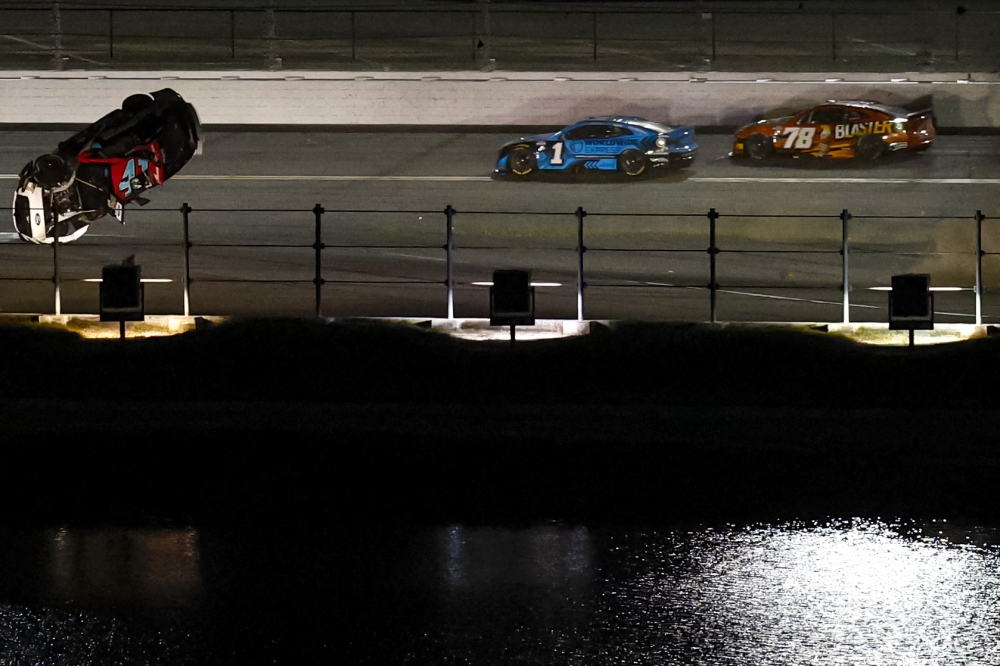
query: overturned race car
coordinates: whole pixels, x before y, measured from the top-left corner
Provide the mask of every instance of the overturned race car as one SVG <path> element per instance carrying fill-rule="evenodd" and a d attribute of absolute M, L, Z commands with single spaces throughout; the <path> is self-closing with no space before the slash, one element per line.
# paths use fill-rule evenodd
<path fill-rule="evenodd" d="M 148 94 L 132 95 L 124 100 L 120 109 L 114 110 L 87 128 L 60 143 L 54 153 L 41 156 L 24 167 L 20 173 L 13 201 L 13 218 L 15 229 L 23 240 L 40 244 L 63 243 L 79 239 L 94 221 L 113 214 L 120 222 L 124 221 L 123 206 L 133 202 L 143 205 L 149 202 L 141 194 L 173 177 L 195 154 L 201 153 L 203 139 L 199 120 L 195 108 L 170 88 Z"/>
<path fill-rule="evenodd" d="M 605 171 L 618 172 L 630 177 L 638 177 L 655 167 L 667 166 L 684 167 L 691 165 L 697 150 L 693 126 L 670 127 L 633 116 L 592 117 L 552 133 L 527 137 L 506 143 L 500 150 L 494 171 L 495 176 L 527 177 L 540 172 L 578 173 L 592 171 Z"/>
<path fill-rule="evenodd" d="M 803 156 L 871 161 L 891 152 L 910 150 L 921 151 L 930 147 L 936 135 L 933 112 L 930 107 L 913 110 L 867 101 L 832 101 L 789 116 L 759 121 L 740 128 L 736 134 L 731 155 L 761 161 L 776 155 Z"/>

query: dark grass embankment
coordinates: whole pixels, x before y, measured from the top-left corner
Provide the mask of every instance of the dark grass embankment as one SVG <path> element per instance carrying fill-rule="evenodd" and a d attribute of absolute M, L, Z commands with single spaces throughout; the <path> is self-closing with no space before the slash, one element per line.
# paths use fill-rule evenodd
<path fill-rule="evenodd" d="M 235 323 L 167 338 L 119 342 L 84 340 L 58 330 L 0 327 L 0 343 L 8 351 L 0 381 L 0 415 L 6 483 L 0 490 L 1 522 L 237 523 L 397 520 L 412 521 L 517 522 L 547 519 L 624 522 L 769 520 L 849 515 L 958 518 L 1000 524 L 997 386 L 1000 340 L 990 338 L 937 347 L 875 348 L 817 332 L 784 329 L 632 324 L 564 340 L 510 343 L 467 342 L 406 325 L 273 320 Z"/>
<path fill-rule="evenodd" d="M 380 403 L 487 404 L 492 403 L 728 405 L 937 408 L 981 406 L 990 410 L 997 401 L 1000 363 L 1000 339 L 992 338 L 914 349 L 865 346 L 838 336 L 797 329 L 673 324 L 622 324 L 581 337 L 518 343 L 465 341 L 413 326 L 366 322 L 327 324 L 306 320 L 247 320 L 171 337 L 127 341 L 87 340 L 60 330 L 12 326 L 0 327 L 0 343 L 6 351 L 0 383 L 0 397 L 139 400 L 239 400 Z"/>

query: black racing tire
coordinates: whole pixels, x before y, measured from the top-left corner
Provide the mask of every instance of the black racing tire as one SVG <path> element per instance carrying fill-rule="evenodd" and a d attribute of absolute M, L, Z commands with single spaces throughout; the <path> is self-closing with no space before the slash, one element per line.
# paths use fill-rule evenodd
<path fill-rule="evenodd" d="M 36 183 L 49 190 L 58 190 L 63 188 L 71 182 L 74 176 L 74 167 L 59 155 L 47 154 L 35 159 L 32 165 L 32 177 Z"/>
<path fill-rule="evenodd" d="M 128 97 L 124 100 L 121 107 L 123 111 L 132 114 L 137 114 L 147 109 L 153 105 L 153 99 L 147 94 L 136 94 Z"/>
<path fill-rule="evenodd" d="M 872 134 L 865 134 L 857 139 L 854 151 L 854 157 L 859 160 L 868 161 L 874 161 L 883 155 L 886 150 L 885 144 L 879 136 Z"/>
<path fill-rule="evenodd" d="M 755 133 L 747 137 L 744 141 L 744 154 L 750 158 L 759 161 L 764 160 L 772 156 L 774 152 L 774 146 L 772 138 L 760 133 Z"/>
<path fill-rule="evenodd" d="M 508 169 L 510 173 L 518 177 L 526 177 L 534 173 L 537 169 L 537 159 L 535 153 L 530 147 L 524 146 L 519 146 L 510 151 L 508 155 Z"/>
<path fill-rule="evenodd" d="M 630 177 L 637 177 L 642 175 L 647 169 L 648 165 L 648 161 L 645 155 L 639 151 L 632 148 L 621 153 L 618 158 L 618 170 L 626 175 Z"/>

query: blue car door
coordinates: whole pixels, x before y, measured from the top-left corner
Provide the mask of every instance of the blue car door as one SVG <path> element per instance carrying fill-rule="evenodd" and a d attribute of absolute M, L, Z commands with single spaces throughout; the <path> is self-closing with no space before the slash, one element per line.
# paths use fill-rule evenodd
<path fill-rule="evenodd" d="M 567 131 L 564 136 L 565 150 L 566 154 L 574 157 L 587 159 L 600 158 L 614 158 L 628 146 L 631 131 L 621 126 L 610 124 L 585 124 Z"/>

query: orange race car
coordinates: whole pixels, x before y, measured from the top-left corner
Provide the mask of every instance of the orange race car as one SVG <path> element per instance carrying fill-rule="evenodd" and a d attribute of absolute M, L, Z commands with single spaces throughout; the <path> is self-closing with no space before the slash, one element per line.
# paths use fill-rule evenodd
<path fill-rule="evenodd" d="M 763 160 L 775 154 L 837 158 L 855 158 L 861 160 L 874 160 L 888 152 L 904 150 L 926 150 L 935 138 L 934 116 L 931 107 L 915 111 L 869 101 L 830 101 L 794 115 L 751 123 L 737 131 L 731 156 L 736 157 L 746 156 L 754 160 Z"/>

